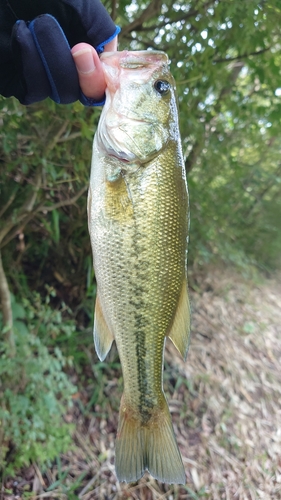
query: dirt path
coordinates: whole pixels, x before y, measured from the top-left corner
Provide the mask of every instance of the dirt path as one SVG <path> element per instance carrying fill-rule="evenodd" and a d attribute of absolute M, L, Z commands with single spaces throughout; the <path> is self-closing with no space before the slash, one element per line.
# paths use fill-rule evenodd
<path fill-rule="evenodd" d="M 84 417 L 82 413 L 77 413 L 76 449 L 61 458 L 61 465 L 56 464 L 43 474 L 38 468 L 30 467 L 30 479 L 25 479 L 26 490 L 35 492 L 27 498 L 52 498 L 93 500 L 98 499 L 141 499 L 145 500 L 168 499 L 252 500 L 257 499 L 268 500 L 281 499 L 281 280 L 276 279 L 255 284 L 228 270 L 211 270 L 195 282 L 196 291 L 191 291 L 192 309 L 192 340 L 186 364 L 182 361 L 171 343 L 167 342 L 164 384 L 172 413 L 174 425 L 187 473 L 187 483 L 186 487 L 163 485 L 146 476 L 135 485 L 119 485 L 114 474 L 114 444 L 117 421 L 117 409 L 122 389 L 117 376 L 108 379 L 105 391 L 108 397 L 107 409 L 95 405 L 95 415 Z M 17 495 L 5 495 L 5 499 L 25 498 L 19 486 Z"/>
<path fill-rule="evenodd" d="M 224 499 L 281 499 L 281 282 L 276 280 L 254 285 L 228 271 L 213 271 L 199 281 L 200 290 L 192 295 L 193 309 L 193 335 L 189 356 L 186 364 L 180 362 L 180 370 L 193 387 L 194 395 L 188 397 L 194 416 L 189 417 L 195 428 L 191 428 L 187 425 L 180 425 L 180 438 L 186 462 L 189 480 L 195 490 L 205 489 L 208 498 L 216 500 Z"/>

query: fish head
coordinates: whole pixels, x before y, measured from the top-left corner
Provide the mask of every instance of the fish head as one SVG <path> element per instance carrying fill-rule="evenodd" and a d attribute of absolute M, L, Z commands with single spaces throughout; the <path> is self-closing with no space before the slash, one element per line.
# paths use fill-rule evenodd
<path fill-rule="evenodd" d="M 167 55 L 163 52 L 153 51 L 125 51 L 121 52 L 103 53 L 101 59 L 107 84 L 105 105 L 102 112 L 97 133 L 99 146 L 110 156 L 116 157 L 123 162 L 137 164 L 149 161 L 158 154 L 165 147 L 169 140 L 177 140 L 178 134 L 178 119 L 174 80 L 169 70 Z"/>

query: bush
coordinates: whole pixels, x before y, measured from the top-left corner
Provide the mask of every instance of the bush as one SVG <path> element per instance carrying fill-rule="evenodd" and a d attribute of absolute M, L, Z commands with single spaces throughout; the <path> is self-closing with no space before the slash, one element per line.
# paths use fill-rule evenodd
<path fill-rule="evenodd" d="M 55 458 L 60 453 L 70 448 L 72 426 L 64 422 L 63 416 L 72 403 L 72 394 L 77 390 L 63 370 L 72 361 L 64 356 L 59 348 L 55 347 L 51 353 L 43 343 L 41 336 L 45 334 L 47 328 L 50 335 L 57 330 L 58 322 L 63 320 L 60 313 L 52 311 L 48 303 L 42 303 L 38 294 L 34 294 L 32 302 L 24 299 L 23 306 L 13 301 L 14 333 L 16 348 L 16 357 L 10 357 L 9 346 L 4 341 L 0 342 L 0 469 L 5 469 L 8 474 L 12 473 L 18 468 L 34 461 L 43 464 Z M 74 324 L 69 320 L 64 327 L 70 335 L 74 330 Z M 0 330 L 4 333 L 0 321 Z"/>

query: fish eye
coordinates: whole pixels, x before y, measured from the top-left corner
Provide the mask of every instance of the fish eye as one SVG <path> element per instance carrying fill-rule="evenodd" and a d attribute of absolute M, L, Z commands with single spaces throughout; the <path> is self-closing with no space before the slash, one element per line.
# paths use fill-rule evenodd
<path fill-rule="evenodd" d="M 154 83 L 154 87 L 157 92 L 162 95 L 167 95 L 170 89 L 170 85 L 168 81 L 164 80 L 158 80 Z"/>

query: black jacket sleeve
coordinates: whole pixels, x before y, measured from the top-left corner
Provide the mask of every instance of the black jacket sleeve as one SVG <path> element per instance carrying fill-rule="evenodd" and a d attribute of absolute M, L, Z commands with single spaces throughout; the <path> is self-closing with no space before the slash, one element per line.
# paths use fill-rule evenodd
<path fill-rule="evenodd" d="M 17 97 L 22 104 L 29 104 L 50 97 L 57 103 L 69 103 L 80 99 L 83 104 L 88 105 L 102 104 L 85 97 L 80 90 L 77 72 L 70 50 L 76 43 L 85 42 L 95 47 L 98 52 L 102 52 L 104 45 L 116 36 L 120 30 L 113 22 L 106 10 L 99 0 L 0 0 L 0 94 L 6 97 L 13 96 Z"/>

